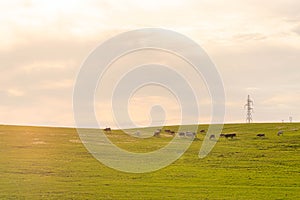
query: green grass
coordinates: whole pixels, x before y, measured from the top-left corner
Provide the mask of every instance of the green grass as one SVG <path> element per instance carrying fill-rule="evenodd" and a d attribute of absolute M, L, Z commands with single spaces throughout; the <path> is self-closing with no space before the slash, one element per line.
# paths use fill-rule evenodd
<path fill-rule="evenodd" d="M 300 124 L 295 123 L 289 124 L 228 124 L 223 128 L 224 133 L 236 132 L 238 137 L 234 139 L 220 138 L 213 150 L 205 159 L 199 159 L 198 154 L 204 137 L 203 133 L 198 135 L 199 140 L 195 141 L 181 158 L 172 164 L 158 171 L 142 174 L 133 174 L 116 171 L 105 166 L 93 158 L 87 151 L 80 141 L 75 129 L 60 128 L 5 126 L 0 126 L 0 199 L 248 199 L 300 199 L 300 162 L 299 158 L 300 140 Z M 115 144 L 130 151 L 143 152 L 151 151 L 162 147 L 172 139 L 163 135 L 159 138 L 138 139 L 124 134 L 120 131 L 113 131 L 107 135 Z M 257 133 L 266 133 L 266 138 L 256 138 Z M 278 130 L 284 130 L 284 135 L 280 137 L 276 135 Z M 205 129 L 208 127 L 203 125 L 198 129 Z M 177 127 L 169 127 L 173 130 Z"/>

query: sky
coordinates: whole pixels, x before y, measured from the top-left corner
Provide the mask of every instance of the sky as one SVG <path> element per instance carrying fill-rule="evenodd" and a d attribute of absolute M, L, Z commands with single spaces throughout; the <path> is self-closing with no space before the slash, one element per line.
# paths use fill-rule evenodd
<path fill-rule="evenodd" d="M 74 85 L 83 62 L 98 45 L 117 34 L 132 30 L 151 27 L 172 30 L 184 35 L 196 42 L 203 48 L 217 67 L 223 81 L 226 98 L 225 109 L 226 107 L 225 123 L 238 123 L 245 122 L 246 112 L 244 107 L 248 93 L 254 102 L 253 122 L 274 122 L 289 121 L 290 115 L 294 121 L 300 121 L 300 11 L 300 1 L 296 0 L 245 0 L 241 1 L 235 0 L 134 0 L 122 1 L 110 0 L 94 1 L 90 0 L 80 1 L 13 0 L 11 1 L 0 1 L 0 75 L 0 124 L 56 126 L 75 126 L 72 102 Z M 155 86 L 147 86 L 135 92 L 131 99 L 122 99 L 129 102 L 128 111 L 135 124 L 141 126 L 156 125 L 156 121 L 168 124 L 180 124 L 180 110 L 178 102 L 172 93 Z M 99 97 L 95 103 L 95 113 L 103 126 L 116 126 L 110 109 L 110 101 Z M 205 82 L 199 80 L 199 92 L 203 96 L 199 103 L 200 114 L 199 119 L 200 123 L 209 123 L 211 116 L 209 92 L 205 90 Z M 138 54 L 119 60 L 118 67 L 122 67 L 129 63 L 134 64 L 136 60 L 144 61 Z M 155 55 L 155 52 L 147 52 L 161 62 L 170 55 L 165 54 Z M 179 66 L 181 61 L 174 58 L 174 62 L 168 63 Z M 102 92 L 100 86 L 94 96 Z"/>

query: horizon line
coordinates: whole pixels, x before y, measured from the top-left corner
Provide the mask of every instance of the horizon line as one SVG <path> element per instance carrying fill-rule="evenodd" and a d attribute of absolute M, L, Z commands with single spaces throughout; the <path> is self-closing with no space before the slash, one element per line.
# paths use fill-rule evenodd
<path fill-rule="evenodd" d="M 48 125 L 28 124 L 2 124 L 1 122 L 0 126 L 5 126 L 24 127 L 28 127 L 47 128 L 57 128 L 76 129 L 106 129 L 103 127 L 78 127 L 74 126 L 52 125 Z M 110 128 L 113 130 L 120 130 L 133 129 L 137 129 L 161 127 L 181 126 L 189 126 L 193 125 L 204 126 L 214 125 L 213 124 L 205 123 L 201 123 L 197 124 L 173 124 L 161 126 L 150 126 L 136 127 L 116 128 L 111 127 L 107 126 L 106 128 Z M 221 123 L 224 125 L 232 125 L 237 124 L 235 125 L 244 124 L 296 124 L 300 123 L 300 121 L 288 122 L 280 122 L 268 121 L 264 121 L 262 122 L 254 122 L 250 123 L 244 122 L 231 122 Z"/>

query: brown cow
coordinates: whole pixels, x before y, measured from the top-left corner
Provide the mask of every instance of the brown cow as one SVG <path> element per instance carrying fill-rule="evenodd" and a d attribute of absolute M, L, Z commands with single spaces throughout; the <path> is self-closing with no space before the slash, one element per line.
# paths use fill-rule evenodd
<path fill-rule="evenodd" d="M 175 135 L 175 131 L 170 131 L 170 134 L 174 136 Z"/>

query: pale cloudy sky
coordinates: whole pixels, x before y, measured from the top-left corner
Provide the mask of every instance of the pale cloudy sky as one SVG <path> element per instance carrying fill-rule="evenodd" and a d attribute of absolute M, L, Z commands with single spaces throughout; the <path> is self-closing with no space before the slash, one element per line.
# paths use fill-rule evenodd
<path fill-rule="evenodd" d="M 296 121 L 300 120 L 300 16 L 300 0 L 267 0 L 263 1 L 253 0 L 214 0 L 136 0 L 120 1 L 112 0 L 94 1 L 90 0 L 80 1 L 14 0 L 10 1 L 0 1 L 0 61 L 1 65 L 0 94 L 0 124 L 23 124 L 61 126 L 74 126 L 72 103 L 72 97 L 73 87 L 82 62 L 97 45 L 115 35 L 130 30 L 148 27 L 158 27 L 176 31 L 189 37 L 202 46 L 218 68 L 223 80 L 226 94 L 226 113 L 225 122 L 245 122 L 245 111 L 243 106 L 246 102 L 246 98 L 249 93 L 254 101 L 254 109 L 253 118 L 255 122 L 272 121 L 279 122 L 283 120 L 288 121 L 289 115 Z M 148 97 L 144 94 L 138 94 L 131 100 L 135 102 L 130 105 L 129 111 L 137 124 L 144 125 L 149 124 L 149 108 L 160 102 L 166 108 L 167 124 L 178 123 L 178 119 L 174 115 L 176 102 L 170 94 L 159 96 L 160 92 L 157 88 L 157 94 L 149 92 Z M 201 122 L 207 123 L 210 117 L 206 100 L 202 105 Z M 97 112 L 105 107 L 106 102 L 96 102 Z M 107 114 L 103 120 L 109 125 L 114 125 L 111 121 L 112 117 Z"/>

